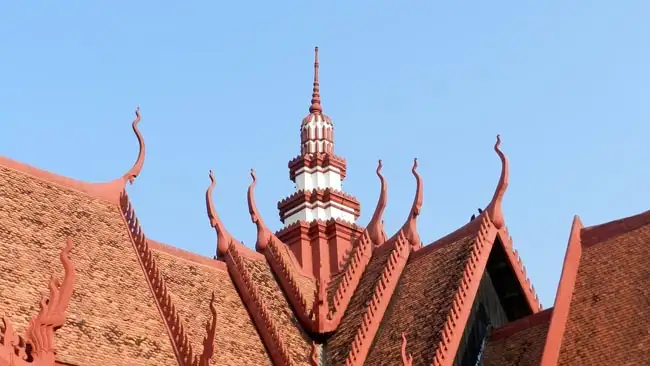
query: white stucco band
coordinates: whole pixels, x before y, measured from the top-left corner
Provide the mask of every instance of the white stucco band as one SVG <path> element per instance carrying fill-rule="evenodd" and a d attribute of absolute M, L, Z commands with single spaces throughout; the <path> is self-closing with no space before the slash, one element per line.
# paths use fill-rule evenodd
<path fill-rule="evenodd" d="M 322 189 L 331 188 L 340 191 L 342 190 L 341 176 L 337 169 L 330 167 L 325 171 L 319 167 L 312 169 L 303 169 L 299 170 L 295 177 L 295 181 L 297 190 L 306 190 L 310 191 L 314 189 Z"/>
<path fill-rule="evenodd" d="M 331 219 L 331 218 L 338 219 L 351 223 L 355 223 L 355 217 L 353 214 L 343 210 L 334 202 L 329 202 L 326 207 L 320 207 L 317 205 L 313 205 L 306 204 L 299 206 L 296 211 L 291 213 L 285 217 L 284 223 L 285 225 L 290 225 L 298 221 L 305 221 L 310 222 L 316 220 L 321 220 L 325 221 Z"/>

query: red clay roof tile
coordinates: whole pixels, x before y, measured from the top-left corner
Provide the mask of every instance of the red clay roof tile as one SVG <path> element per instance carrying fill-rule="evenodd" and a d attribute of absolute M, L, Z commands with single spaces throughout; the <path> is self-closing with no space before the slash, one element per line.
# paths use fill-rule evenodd
<path fill-rule="evenodd" d="M 213 365 L 270 365 L 271 361 L 266 351 L 263 343 L 228 273 L 224 263 L 206 258 L 206 263 L 191 253 L 182 253 L 177 249 L 160 243 L 150 244 L 157 262 L 162 272 L 173 302 L 182 320 L 195 353 L 199 353 L 203 348 L 203 340 L 206 335 L 205 325 L 212 317 L 209 308 L 209 304 L 212 292 L 215 292 L 215 306 L 217 310 L 217 330 L 214 343 L 215 351 L 211 360 Z"/>
<path fill-rule="evenodd" d="M 485 350 L 484 357 L 484 366 L 513 366 L 538 365 L 540 360 L 541 354 L 549 325 L 552 308 L 540 312 L 520 319 L 502 326 L 493 330 Z"/>
<path fill-rule="evenodd" d="M 451 243 L 430 244 L 436 246 L 430 249 L 425 247 L 419 250 L 426 250 L 423 255 L 414 254 L 404 270 L 399 285 L 392 298 L 391 304 L 385 314 L 374 344 L 366 362 L 370 365 L 398 365 L 401 361 L 402 332 L 408 333 L 408 351 L 413 357 L 415 363 L 430 363 L 433 359 L 436 348 L 440 339 L 440 333 L 448 314 L 458 287 L 475 235 L 473 233 L 461 237 Z"/>
<path fill-rule="evenodd" d="M 177 365 L 165 328 L 139 264 L 120 210 L 117 206 L 68 188 L 39 179 L 0 165 L 0 251 L 7 260 L 0 261 L 0 292 L 0 313 L 9 316 L 20 334 L 33 314 L 37 313 L 41 292 L 51 273 L 62 273 L 58 259 L 61 244 L 69 235 L 76 244 L 70 255 L 76 266 L 77 278 L 68 311 L 66 325 L 55 333 L 58 361 L 81 365 L 114 364 L 116 360 L 133 365 Z"/>
<path fill-rule="evenodd" d="M 650 346 L 650 309 L 648 302 L 650 295 L 650 210 L 642 214 L 581 230 L 582 252 L 563 340 L 560 350 L 559 365 L 633 365 L 647 363 Z"/>

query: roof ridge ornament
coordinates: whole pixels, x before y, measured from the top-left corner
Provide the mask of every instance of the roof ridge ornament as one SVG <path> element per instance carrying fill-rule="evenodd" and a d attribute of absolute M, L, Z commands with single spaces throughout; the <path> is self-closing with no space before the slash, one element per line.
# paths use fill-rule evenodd
<path fill-rule="evenodd" d="M 366 228 L 371 238 L 375 245 L 380 245 L 387 241 L 387 236 L 384 230 L 384 222 L 382 218 L 387 202 L 387 183 L 381 171 L 383 166 L 381 158 L 380 160 L 379 158 L 376 173 L 379 178 L 381 184 L 380 193 L 375 211 L 374 211 L 373 215 Z"/>
<path fill-rule="evenodd" d="M 141 119 L 140 112 L 140 108 L 141 107 L 137 106 L 135 112 L 136 117 L 132 123 L 132 128 L 138 140 L 139 146 L 139 151 L 138 156 L 133 166 L 128 172 L 123 175 L 122 179 L 124 183 L 128 182 L 133 185 L 134 179 L 138 177 L 143 167 L 145 156 L 145 144 L 144 139 L 139 130 L 138 125 Z"/>
<path fill-rule="evenodd" d="M 209 170 L 210 185 L 206 191 L 206 204 L 207 214 L 210 221 L 210 225 L 215 229 L 217 236 L 217 256 L 220 257 L 224 256 L 227 252 L 229 244 L 232 240 L 232 237 L 225 227 L 216 211 L 212 196 L 216 183 L 212 170 Z"/>
<path fill-rule="evenodd" d="M 491 201 L 485 210 L 489 215 L 495 227 L 500 230 L 504 227 L 505 223 L 502 208 L 502 203 L 503 197 L 508 186 L 509 170 L 507 158 L 500 148 L 501 140 L 500 135 L 497 135 L 494 149 L 501 161 L 502 165 L 500 178 Z"/>
<path fill-rule="evenodd" d="M 320 97 L 319 80 L 319 64 L 318 53 L 319 49 L 317 45 L 314 50 L 315 54 L 314 63 L 314 74 L 313 89 L 311 103 L 309 110 L 310 114 L 318 113 L 322 113 L 322 109 Z"/>
<path fill-rule="evenodd" d="M 248 188 L 248 192 L 247 196 L 250 216 L 252 221 L 256 225 L 257 229 L 257 233 L 256 250 L 259 252 L 264 251 L 272 237 L 272 233 L 265 224 L 256 206 L 254 195 L 254 191 L 257 181 L 256 175 L 254 169 L 250 169 L 250 173 L 252 181 Z"/>
<path fill-rule="evenodd" d="M 421 245 L 420 237 L 417 229 L 417 217 L 420 215 L 423 202 L 423 182 L 421 177 L 417 171 L 418 163 L 418 159 L 414 158 L 413 166 L 411 170 L 416 180 L 416 191 L 411 209 L 409 215 L 409 217 L 402 228 L 404 231 L 405 235 L 410 243 L 418 249 Z"/>
<path fill-rule="evenodd" d="M 49 283 L 49 297 L 43 296 L 40 302 L 40 309 L 37 315 L 32 318 L 26 330 L 24 338 L 18 335 L 12 323 L 8 318 L 3 316 L 4 329 L 2 329 L 2 342 L 0 342 L 0 364 L 14 366 L 41 365 L 55 365 L 56 350 L 54 346 L 55 340 L 55 331 L 64 325 L 69 303 L 73 292 L 73 288 L 76 278 L 75 266 L 69 257 L 73 244 L 71 238 L 67 238 L 66 246 L 61 250 L 60 259 L 64 269 L 64 276 L 62 282 L 52 276 Z"/>

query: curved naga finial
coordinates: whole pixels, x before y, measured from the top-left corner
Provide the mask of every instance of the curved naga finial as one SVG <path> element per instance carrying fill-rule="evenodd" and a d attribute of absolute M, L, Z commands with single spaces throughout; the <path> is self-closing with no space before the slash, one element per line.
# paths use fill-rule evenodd
<path fill-rule="evenodd" d="M 219 217 L 215 209 L 212 197 L 214 188 L 216 184 L 212 170 L 209 171 L 209 176 L 211 183 L 206 192 L 206 204 L 207 214 L 210 221 L 210 225 L 214 228 L 217 234 L 217 256 L 220 257 L 225 255 L 232 240 L 232 236 L 228 232 Z"/>
<path fill-rule="evenodd" d="M 127 180 L 131 185 L 135 179 L 140 173 L 143 167 L 145 156 L 145 143 L 143 138 L 138 128 L 138 124 L 141 120 L 139 107 L 137 107 L 135 112 L 136 118 L 132 123 L 132 127 L 135 134 L 138 140 L 139 146 L 139 151 L 137 159 L 133 166 L 123 177 L 123 179 L 126 184 Z"/>
<path fill-rule="evenodd" d="M 407 340 L 406 335 L 403 331 L 402 334 L 401 356 L 402 360 L 402 366 L 412 366 L 413 362 L 413 358 L 411 354 L 410 353 L 407 357 L 406 349 L 407 345 Z"/>
<path fill-rule="evenodd" d="M 387 203 L 387 186 L 385 178 L 381 172 L 382 166 L 382 160 L 379 159 L 376 173 L 380 180 L 381 185 L 380 194 L 376 208 L 371 219 L 366 228 L 371 239 L 375 245 L 380 245 L 387 241 L 387 237 L 384 228 L 382 216 Z"/>
<path fill-rule="evenodd" d="M 257 209 L 254 197 L 254 189 L 257 183 L 257 179 L 253 168 L 250 172 L 252 179 L 252 181 L 248 189 L 248 204 L 252 222 L 256 224 L 257 232 L 256 251 L 263 251 L 267 246 L 270 240 L 271 240 L 272 234 L 269 229 L 265 226 L 264 222 L 259 213 Z"/>
<path fill-rule="evenodd" d="M 64 278 L 61 283 L 56 279 L 51 279 L 49 285 L 50 294 L 49 299 L 44 297 L 40 303 L 40 311 L 31 321 L 25 333 L 27 343 L 32 344 L 31 353 L 34 359 L 40 361 L 34 363 L 43 364 L 54 364 L 55 353 L 54 350 L 54 331 L 64 325 L 65 321 L 67 308 L 73 292 L 73 288 L 76 276 L 74 265 L 68 257 L 73 246 L 72 241 L 69 237 L 65 247 L 61 252 L 60 257 L 64 270 Z"/>
<path fill-rule="evenodd" d="M 209 305 L 211 313 L 211 321 L 206 322 L 205 326 L 206 334 L 203 341 L 203 353 L 199 356 L 195 356 L 193 365 L 200 366 L 210 366 L 210 360 L 214 353 L 214 340 L 216 332 L 217 312 L 215 306 L 215 295 L 213 290 Z"/>
<path fill-rule="evenodd" d="M 500 135 L 497 135 L 497 139 L 494 148 L 495 151 L 501 160 L 502 168 L 500 178 L 491 201 L 486 209 L 492 222 L 497 229 L 501 229 L 505 224 L 502 208 L 502 200 L 508 185 L 508 177 L 509 175 L 508 162 L 507 158 L 500 148 L 501 140 Z"/>
<path fill-rule="evenodd" d="M 411 244 L 417 247 L 421 245 L 419 234 L 417 230 L 417 217 L 420 215 L 423 202 L 423 182 L 417 170 L 418 165 L 417 158 L 415 158 L 412 169 L 412 173 L 416 179 L 417 188 L 411 210 L 409 214 L 409 217 L 403 227 L 404 233 Z"/>

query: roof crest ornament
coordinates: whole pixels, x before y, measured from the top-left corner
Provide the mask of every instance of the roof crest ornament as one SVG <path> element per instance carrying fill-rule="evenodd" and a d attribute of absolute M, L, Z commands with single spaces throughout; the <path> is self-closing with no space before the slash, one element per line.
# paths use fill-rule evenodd
<path fill-rule="evenodd" d="M 17 366 L 37 365 L 42 366 L 49 366 L 55 364 L 54 332 L 65 323 L 67 309 L 71 298 L 76 277 L 75 266 L 68 256 L 73 246 L 72 240 L 68 237 L 66 245 L 59 256 L 64 269 L 64 277 L 61 283 L 58 279 L 52 278 L 49 283 L 50 298 L 43 297 L 40 303 L 40 311 L 30 322 L 26 331 L 24 339 L 17 334 L 11 321 L 4 317 L 3 343 L 0 347 L 0 365 Z M 26 346 L 30 344 L 31 350 Z M 31 358 L 31 362 L 26 361 Z"/>
<path fill-rule="evenodd" d="M 320 103 L 319 74 L 319 68 L 318 51 L 319 49 L 316 45 L 315 49 L 314 70 L 313 92 L 312 95 L 311 104 L 309 110 L 310 114 L 322 113 L 322 107 Z"/>
<path fill-rule="evenodd" d="M 412 245 L 417 248 L 421 247 L 421 243 L 419 234 L 417 230 L 417 217 L 420 215 L 423 202 L 423 182 L 417 170 L 418 164 L 417 158 L 414 158 L 413 166 L 411 171 L 416 180 L 416 191 L 411 209 L 407 220 L 402 228 L 406 237 L 411 244 Z"/>
<path fill-rule="evenodd" d="M 503 228 L 505 223 L 502 208 L 502 200 L 508 185 L 508 179 L 509 175 L 508 162 L 507 158 L 500 148 L 501 140 L 500 135 L 497 135 L 494 149 L 501 161 L 502 167 L 500 178 L 491 201 L 485 211 L 487 211 L 494 225 L 498 229 Z"/>
<path fill-rule="evenodd" d="M 251 217 L 252 222 L 256 224 L 257 229 L 257 233 L 256 250 L 259 252 L 264 251 L 266 248 L 273 235 L 271 231 L 266 226 L 262 218 L 257 209 L 254 197 L 254 189 L 257 183 L 256 175 L 254 169 L 250 169 L 250 174 L 252 178 L 252 182 L 249 186 L 247 195 L 249 210 Z"/>
<path fill-rule="evenodd" d="M 211 182 L 206 192 L 206 204 L 207 214 L 210 221 L 210 225 L 214 228 L 217 234 L 217 256 L 221 257 L 226 254 L 229 245 L 232 240 L 232 237 L 226 229 L 223 223 L 218 215 L 214 206 L 213 197 L 212 199 L 214 189 L 216 184 L 212 169 L 209 172 L 209 177 Z"/>
<path fill-rule="evenodd" d="M 141 119 L 139 105 L 135 111 L 136 118 L 132 121 L 132 128 L 138 140 L 139 146 L 139 152 L 136 161 L 133 166 L 122 178 L 126 185 L 127 180 L 130 184 L 133 184 L 134 180 L 140 173 L 143 167 L 145 156 L 145 143 L 143 137 L 138 129 L 138 125 Z"/>
<path fill-rule="evenodd" d="M 372 240 L 376 245 L 380 245 L 387 241 L 387 237 L 384 228 L 384 223 L 382 217 L 384 211 L 387 203 L 387 183 L 381 171 L 382 167 L 382 161 L 381 158 L 378 162 L 378 166 L 376 170 L 376 173 L 379 178 L 381 184 L 380 193 L 376 208 L 371 219 L 366 228 Z"/>

